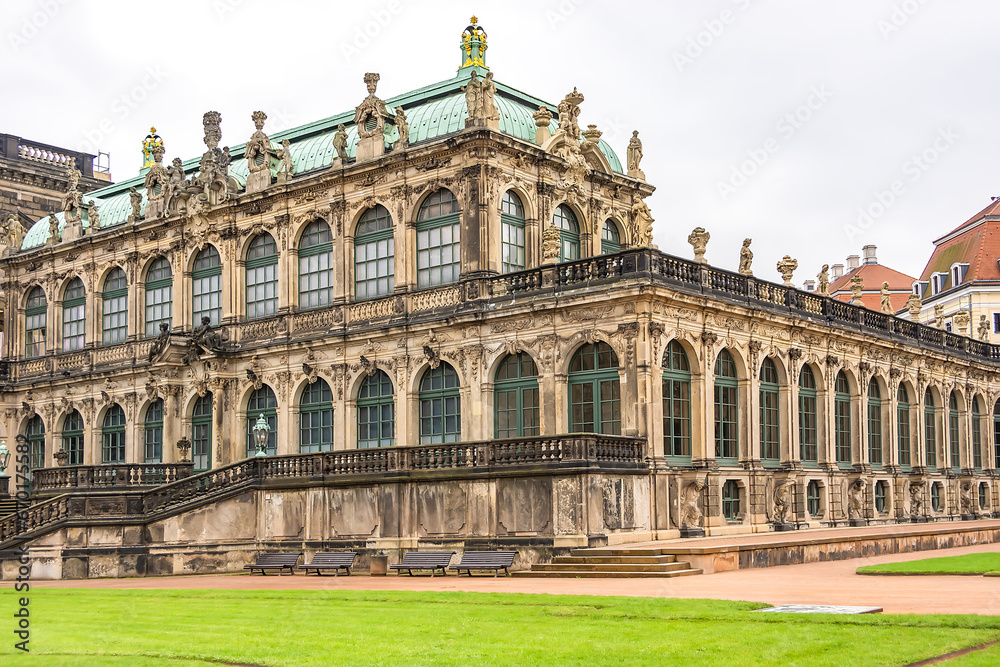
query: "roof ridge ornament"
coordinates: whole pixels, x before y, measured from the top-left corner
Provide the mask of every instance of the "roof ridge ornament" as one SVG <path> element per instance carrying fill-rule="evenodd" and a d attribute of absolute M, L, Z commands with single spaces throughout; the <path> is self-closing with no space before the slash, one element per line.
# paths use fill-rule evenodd
<path fill-rule="evenodd" d="M 487 34 L 478 24 L 478 20 L 476 16 L 471 16 L 470 25 L 462 32 L 462 41 L 460 47 L 462 55 L 462 63 L 460 70 L 467 67 L 477 67 L 489 69 L 485 62 L 485 52 L 488 47 L 487 42 Z"/>
<path fill-rule="evenodd" d="M 142 144 L 143 148 L 143 157 L 144 159 L 142 167 L 143 170 L 149 169 L 154 163 L 153 151 L 154 147 L 163 147 L 163 143 L 162 139 L 156 132 L 156 128 L 151 126 L 149 134 L 144 139 Z"/>

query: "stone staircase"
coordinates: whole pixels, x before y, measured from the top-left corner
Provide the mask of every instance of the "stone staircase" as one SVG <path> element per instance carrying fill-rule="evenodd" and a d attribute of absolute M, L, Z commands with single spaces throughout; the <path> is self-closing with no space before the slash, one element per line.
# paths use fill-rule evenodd
<path fill-rule="evenodd" d="M 561 556 L 553 558 L 551 563 L 532 564 L 531 570 L 514 572 L 515 577 L 546 577 L 631 578 L 674 577 L 702 574 L 702 570 L 693 568 L 688 562 L 678 561 L 676 556 L 666 553 L 664 549 L 650 548 L 605 547 L 572 550 L 570 556 Z"/>
<path fill-rule="evenodd" d="M 4 499 L 0 499 L 0 517 L 4 517 L 16 513 L 18 508 L 18 501 L 14 498 L 8 498 Z"/>

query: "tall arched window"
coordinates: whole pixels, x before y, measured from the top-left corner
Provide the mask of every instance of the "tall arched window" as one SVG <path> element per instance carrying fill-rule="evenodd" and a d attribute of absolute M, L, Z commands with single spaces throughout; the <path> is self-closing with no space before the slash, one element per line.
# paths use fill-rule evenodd
<path fill-rule="evenodd" d="M 254 436 L 253 429 L 259 417 L 263 415 L 269 428 L 267 444 L 265 450 L 268 455 L 276 455 L 277 427 L 277 401 L 273 391 L 268 385 L 263 385 L 251 393 L 248 403 L 246 421 L 247 425 L 246 446 L 247 457 L 253 457 L 257 451 L 256 441 Z"/>
<path fill-rule="evenodd" d="M 897 438 L 899 465 L 908 471 L 911 465 L 910 417 L 909 412 L 910 409 L 908 393 L 904 385 L 900 383 L 897 393 Z"/>
<path fill-rule="evenodd" d="M 927 389 L 924 398 L 924 413 L 926 466 L 932 469 L 936 469 L 936 455 L 937 451 L 936 434 L 936 421 L 934 400 L 930 389 Z"/>
<path fill-rule="evenodd" d="M 45 467 L 45 428 L 41 417 L 36 414 L 27 422 L 25 436 L 27 442 L 30 467 L 31 470 Z M 77 461 L 75 464 L 71 459 L 66 462 L 70 465 L 78 465 L 82 463 L 82 418 L 80 422 L 81 447 L 77 454 Z M 79 417 L 79 413 L 74 411 L 75 414 Z"/>
<path fill-rule="evenodd" d="M 494 400 L 495 408 L 495 438 L 513 438 L 539 435 L 539 392 L 536 366 L 530 355 L 522 352 L 515 355 L 509 355 L 500 363 L 495 378 Z"/>
<path fill-rule="evenodd" d="M 212 246 L 208 246 L 198 253 L 193 266 L 192 279 L 192 292 L 193 300 L 192 304 L 193 326 L 197 327 L 201 325 L 202 317 L 210 317 L 210 325 L 217 326 L 221 323 L 221 259 L 217 250 Z"/>
<path fill-rule="evenodd" d="M 162 463 L 163 445 L 163 410 L 164 404 L 162 399 L 157 399 L 150 404 L 146 411 L 144 422 L 144 463 Z"/>
<path fill-rule="evenodd" d="M 576 433 L 621 434 L 620 383 L 617 356 L 606 342 L 583 345 L 574 355 L 569 366 L 570 431 Z"/>
<path fill-rule="evenodd" d="M 519 197 L 512 191 L 508 191 L 504 194 L 501 204 L 501 237 L 502 273 L 520 271 L 526 267 L 525 248 L 525 217 L 523 205 Z"/>
<path fill-rule="evenodd" d="M 445 362 L 440 362 L 437 368 L 427 369 L 421 379 L 419 387 L 420 419 L 420 444 L 433 444 L 459 441 L 461 436 L 461 411 L 459 389 L 459 379 L 453 367 Z"/>
<path fill-rule="evenodd" d="M 868 415 L 868 444 L 870 465 L 880 469 L 883 461 L 882 448 L 882 405 L 881 394 L 877 383 L 874 378 L 869 382 L 867 411 Z"/>
<path fill-rule="evenodd" d="M 394 248 L 393 223 L 390 213 L 384 206 L 377 205 L 364 213 L 356 226 L 355 235 L 355 298 L 359 300 L 375 298 L 392 294 L 394 287 Z"/>
<path fill-rule="evenodd" d="M 316 220 L 307 225 L 300 238 L 298 249 L 298 276 L 299 292 L 298 309 L 303 310 L 317 308 L 329 305 L 332 299 L 332 269 L 333 257 L 332 234 L 329 226 L 324 220 Z"/>
<path fill-rule="evenodd" d="M 461 266 L 460 239 L 460 219 L 458 201 L 448 189 L 441 189 L 428 196 L 422 204 L 418 212 L 416 227 L 417 237 L 417 288 L 424 288 L 456 282 L 459 278 Z"/>
<path fill-rule="evenodd" d="M 84 460 L 84 423 L 82 417 L 78 411 L 75 410 L 68 414 L 63 424 L 62 435 L 62 449 L 68 453 L 67 465 L 82 465 Z"/>
<path fill-rule="evenodd" d="M 760 383 L 759 396 L 761 455 L 763 461 L 775 466 L 780 460 L 780 430 L 779 407 L 779 380 L 776 367 L 772 359 L 767 358 L 763 361 L 760 371 Z"/>
<path fill-rule="evenodd" d="M 118 404 L 113 404 L 108 409 L 103 420 L 102 431 L 102 462 L 108 464 L 125 463 L 125 415 L 123 410 Z"/>
<path fill-rule="evenodd" d="M 45 347 L 47 323 L 47 302 L 44 291 L 39 285 L 31 290 L 26 302 L 25 339 L 25 358 L 35 358 L 45 355 Z"/>
<path fill-rule="evenodd" d="M 374 374 L 364 379 L 359 389 L 357 405 L 358 430 L 357 437 L 357 448 L 388 447 L 394 445 L 394 394 L 392 382 L 387 374 L 381 370 L 377 370 Z"/>
<path fill-rule="evenodd" d="M 299 449 L 301 453 L 310 453 L 324 451 L 333 451 L 333 416 L 332 393 L 328 384 L 320 378 L 305 388 L 301 396 L 299 412 L 300 437 L 300 444 Z"/>
<path fill-rule="evenodd" d="M 601 254 L 613 254 L 621 251 L 621 243 L 619 230 L 617 225 L 613 220 L 609 219 L 604 222 L 602 227 L 601 246 Z"/>
<path fill-rule="evenodd" d="M 561 244 L 560 261 L 565 262 L 580 259 L 580 237 L 579 226 L 575 214 L 568 206 L 561 204 L 556 209 L 553 215 L 553 225 L 560 230 L 560 238 Z"/>
<path fill-rule="evenodd" d="M 835 414 L 835 451 L 837 463 L 843 466 L 851 464 L 852 449 L 851 445 L 852 433 L 851 402 L 850 387 L 846 376 L 842 370 L 836 377 L 834 402 Z"/>
<path fill-rule="evenodd" d="M 192 414 L 192 454 L 193 467 L 195 471 L 207 471 L 211 466 L 212 425 L 213 417 L 213 399 L 211 393 L 207 393 L 203 396 L 199 397 L 195 403 Z"/>
<path fill-rule="evenodd" d="M 816 465 L 818 461 L 818 445 L 817 386 L 814 374 L 809 366 L 804 366 L 800 373 L 798 395 L 800 454 L 803 465 Z"/>
<path fill-rule="evenodd" d="M 127 312 L 128 286 L 126 275 L 121 268 L 116 267 L 110 271 L 105 281 L 102 296 L 102 345 L 110 345 L 120 343 L 126 340 L 128 333 L 128 316 Z"/>
<path fill-rule="evenodd" d="M 957 398 L 955 393 L 951 392 L 949 399 L 949 464 L 955 472 L 959 472 L 960 464 L 959 423 L 959 411 Z"/>
<path fill-rule="evenodd" d="M 63 299 L 63 352 L 83 349 L 85 343 L 85 326 L 86 294 L 83 282 L 77 277 L 72 280 L 67 287 Z"/>
<path fill-rule="evenodd" d="M 716 459 L 728 459 L 727 464 L 734 464 L 739 455 L 738 440 L 738 382 L 735 362 L 731 354 L 726 350 L 722 350 L 718 356 L 714 366 L 715 454 Z"/>
<path fill-rule="evenodd" d="M 246 279 L 246 319 L 251 320 L 267 317 L 277 313 L 278 305 L 278 283 L 277 270 L 278 262 L 277 247 L 273 238 L 269 233 L 262 233 L 250 245 L 247 252 L 245 265 Z"/>
<path fill-rule="evenodd" d="M 981 414 L 978 397 L 973 397 L 971 409 L 971 434 L 972 448 L 973 468 L 977 471 L 981 471 L 983 462 L 982 451 L 982 433 Z"/>
<path fill-rule="evenodd" d="M 159 327 L 162 322 L 172 327 L 172 271 L 169 261 L 162 256 L 153 261 L 146 275 L 145 290 L 145 336 L 150 337 L 155 337 L 159 335 Z"/>
<path fill-rule="evenodd" d="M 674 339 L 668 344 L 663 358 L 662 398 L 664 454 L 669 457 L 680 457 L 689 460 L 691 456 L 691 414 L 690 385 L 691 381 L 690 364 L 682 346 Z"/>

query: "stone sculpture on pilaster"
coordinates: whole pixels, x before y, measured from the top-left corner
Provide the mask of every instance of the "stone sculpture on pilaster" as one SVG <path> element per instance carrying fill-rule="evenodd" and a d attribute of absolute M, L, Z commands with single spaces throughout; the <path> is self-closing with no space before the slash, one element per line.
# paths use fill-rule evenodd
<path fill-rule="evenodd" d="M 409 144 L 409 127 L 403 106 L 396 107 L 395 119 L 395 123 L 399 137 L 393 146 L 394 150 L 405 150 Z"/>
<path fill-rule="evenodd" d="M 953 321 L 960 335 L 964 336 L 968 334 L 971 318 L 969 312 L 966 310 L 959 310 L 953 317 Z"/>
<path fill-rule="evenodd" d="M 62 199 L 62 208 L 64 215 L 63 240 L 70 241 L 77 239 L 83 236 L 82 216 L 83 206 L 82 198 L 78 188 L 81 173 L 71 166 L 66 172 L 68 183 L 68 189 Z"/>
<path fill-rule="evenodd" d="M 539 145 L 545 144 L 550 139 L 550 124 L 554 115 L 545 105 L 541 105 L 537 111 L 532 114 L 536 126 L 535 143 Z"/>
<path fill-rule="evenodd" d="M 821 271 L 817 276 L 818 282 L 818 286 L 817 293 L 821 296 L 829 296 L 829 264 L 824 264 Z"/>
<path fill-rule="evenodd" d="M 198 184 L 201 190 L 200 195 L 203 205 L 215 205 L 228 200 L 231 192 L 235 190 L 235 181 L 231 181 L 228 172 L 229 159 L 228 152 L 228 147 L 221 149 L 217 146 L 221 140 L 221 113 L 214 111 L 208 111 L 203 116 L 204 140 L 207 149 L 201 159 L 199 166 Z M 147 218 L 150 217 L 147 204 Z"/>
<path fill-rule="evenodd" d="M 290 140 L 284 139 L 281 144 L 281 148 L 277 149 L 276 154 L 278 165 L 276 175 L 276 183 L 281 184 L 288 183 L 294 174 L 294 166 L 290 144 Z"/>
<path fill-rule="evenodd" d="M 49 231 L 49 236 L 46 242 L 45 246 L 53 246 L 57 244 L 62 240 L 59 228 L 59 220 L 54 214 L 50 214 L 48 219 Z"/>
<path fill-rule="evenodd" d="M 499 129 L 499 112 L 496 105 L 495 98 L 496 89 L 492 72 L 488 72 L 483 79 L 479 79 L 476 70 L 471 70 L 469 82 L 460 89 L 465 93 L 467 112 L 468 116 L 465 122 L 465 127 L 485 127 L 493 129 Z"/>
<path fill-rule="evenodd" d="M 792 278 L 793 272 L 797 269 L 798 265 L 797 260 L 793 259 L 789 255 L 785 255 L 776 265 L 778 271 L 782 277 L 784 286 L 793 287 Z"/>
<path fill-rule="evenodd" d="M 631 229 L 633 245 L 639 247 L 651 246 L 653 237 L 652 230 L 653 219 L 648 205 L 640 198 L 638 192 L 633 195 L 633 201 L 631 209 Z"/>
<path fill-rule="evenodd" d="M 271 174 L 270 167 L 271 159 L 274 153 L 270 140 L 262 130 L 267 117 L 264 112 L 259 110 L 253 112 L 251 117 L 256 129 L 246 144 L 245 153 L 249 172 L 246 183 L 246 190 L 248 194 L 263 191 L 271 184 Z"/>
<path fill-rule="evenodd" d="M 152 153 L 154 161 L 145 176 L 144 185 L 147 195 L 147 200 L 146 218 L 151 219 L 161 217 L 166 211 L 166 202 L 169 180 L 169 176 L 166 169 L 162 163 L 164 148 L 161 143 L 153 146 Z"/>
<path fill-rule="evenodd" d="M 356 148 L 356 161 L 362 161 L 378 158 L 385 153 L 384 125 L 388 114 L 385 102 L 375 95 L 380 75 L 376 73 L 365 73 L 364 79 L 369 95 L 357 106 L 354 121 L 359 137 L 359 141 Z M 374 125 L 370 130 L 367 126 L 370 120 L 375 120 Z"/>
<path fill-rule="evenodd" d="M 561 247 L 561 235 L 559 229 L 551 225 L 544 228 L 542 235 L 542 244 L 543 264 L 555 264 L 560 261 Z"/>
<path fill-rule="evenodd" d="M 12 254 L 18 252 L 23 241 L 26 230 L 24 226 L 21 222 L 17 213 L 9 213 L 3 225 L 3 235 L 6 240 L 7 247 L 6 254 Z"/>
<path fill-rule="evenodd" d="M 915 322 L 919 322 L 919 318 L 922 310 L 922 301 L 920 296 L 916 294 L 910 294 L 906 303 L 906 307 L 909 313 L 911 320 Z"/>
<path fill-rule="evenodd" d="M 980 318 L 977 329 L 977 333 L 979 341 L 988 342 L 989 340 L 989 325 L 987 315 L 983 314 Z"/>
<path fill-rule="evenodd" d="M 944 307 L 940 304 L 934 305 L 935 328 L 942 330 L 946 329 L 945 328 L 944 315 Z"/>
<path fill-rule="evenodd" d="M 706 264 L 705 253 L 707 249 L 707 244 L 710 239 L 710 234 L 703 227 L 696 227 L 689 235 L 687 241 L 693 247 L 694 255 L 694 262 Z"/>
<path fill-rule="evenodd" d="M 679 502 L 678 521 L 680 527 L 681 537 L 699 537 L 705 534 L 701 525 L 702 511 L 700 505 L 700 499 L 706 486 L 705 481 L 698 479 L 687 484 L 684 488 Z"/>
<path fill-rule="evenodd" d="M 142 200 L 143 199 L 142 194 L 137 191 L 135 187 L 131 187 L 129 190 L 131 213 L 128 218 L 128 222 L 133 223 L 137 221 L 141 218 Z"/>
<path fill-rule="evenodd" d="M 646 178 L 644 173 L 639 166 L 643 156 L 642 143 L 638 136 L 638 131 L 635 129 L 627 147 L 627 172 L 628 176 L 642 180 Z"/>
<path fill-rule="evenodd" d="M 889 286 L 888 282 L 883 282 L 880 293 L 880 309 L 882 313 L 889 314 L 893 314 L 894 310 L 891 305 Z"/>
<path fill-rule="evenodd" d="M 864 286 L 863 285 L 863 280 L 859 274 L 855 274 L 850 281 L 850 286 L 852 294 L 851 304 L 862 305 L 862 299 Z"/>
<path fill-rule="evenodd" d="M 333 167 L 338 167 L 347 162 L 348 158 L 347 147 L 348 140 L 345 125 L 339 123 L 337 131 L 334 135 L 332 140 L 332 144 L 337 153 L 337 157 L 333 163 Z"/>
<path fill-rule="evenodd" d="M 573 91 L 565 96 L 558 106 L 559 129 L 574 139 L 579 140 L 581 135 L 578 119 L 581 113 L 579 105 L 585 100 L 584 96 L 574 87 Z"/>
<path fill-rule="evenodd" d="M 753 276 L 753 272 L 751 267 L 753 256 L 753 252 L 749 249 L 753 239 L 748 238 L 744 239 L 740 254 L 739 273 L 743 275 Z"/>

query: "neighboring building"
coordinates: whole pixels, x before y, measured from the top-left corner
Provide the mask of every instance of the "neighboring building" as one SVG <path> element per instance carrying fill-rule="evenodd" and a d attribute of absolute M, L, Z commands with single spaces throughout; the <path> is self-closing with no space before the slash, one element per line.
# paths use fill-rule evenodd
<path fill-rule="evenodd" d="M 853 298 L 852 281 L 856 276 L 860 276 L 863 287 L 860 304 L 872 310 L 881 311 L 882 285 L 887 282 L 890 295 L 890 303 L 894 313 L 903 309 L 912 290 L 914 278 L 878 263 L 875 245 L 865 245 L 863 249 L 863 263 L 858 255 L 847 256 L 847 272 L 843 273 L 843 266 L 839 264 L 832 267 L 829 289 L 829 295 L 840 301 L 851 302 Z"/>
<path fill-rule="evenodd" d="M 578 122 L 583 96 L 574 89 L 557 105 L 493 80 L 485 61 L 486 35 L 474 21 L 462 34 L 462 64 L 455 77 L 385 101 L 376 97 L 377 74 L 364 75 L 369 93 L 354 110 L 268 137 L 263 113 L 248 143 L 223 152 L 218 113 L 204 114 L 205 154 L 164 167 L 164 140 L 148 137 L 146 174 L 87 194 L 99 207 L 98 221 L 70 195 L 56 221 L 38 220 L 14 254 L 2 259 L 11 376 L 2 389 L 4 432 L 22 446 L 34 468 L 28 523 L 0 518 L 0 550 L 27 544 L 34 578 L 104 576 L 240 569 L 258 551 L 356 549 L 363 554 L 419 548 L 513 547 L 527 564 L 573 547 L 712 533 L 990 516 L 1000 510 L 996 440 L 998 348 L 852 307 L 833 300 L 655 251 L 637 138 L 630 145 L 625 169 L 596 127 Z"/>

